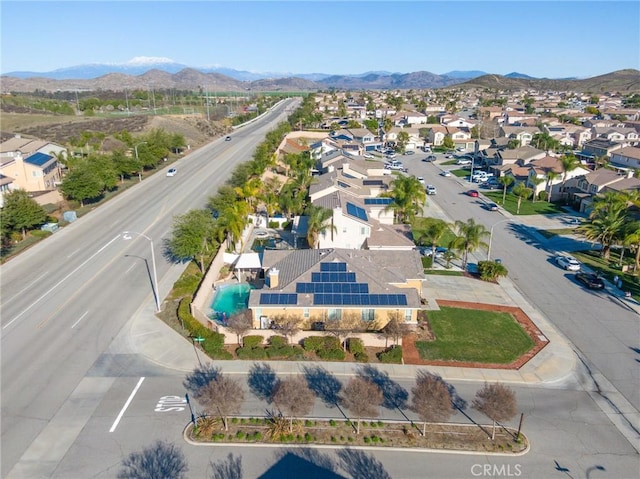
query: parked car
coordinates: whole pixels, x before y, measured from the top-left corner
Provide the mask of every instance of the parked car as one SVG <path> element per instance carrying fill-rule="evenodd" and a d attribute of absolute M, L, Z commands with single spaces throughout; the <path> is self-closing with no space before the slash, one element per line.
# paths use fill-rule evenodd
<path fill-rule="evenodd" d="M 426 193 L 429 195 L 433 195 L 437 194 L 437 188 L 433 185 L 429 184 L 426 188 Z"/>
<path fill-rule="evenodd" d="M 225 141 L 231 141 L 231 136 L 226 136 Z"/>
<path fill-rule="evenodd" d="M 469 190 L 465 193 L 469 196 L 472 197 L 479 197 L 479 192 L 476 190 Z"/>
<path fill-rule="evenodd" d="M 429 155 L 421 160 L 424 162 L 432 162 L 436 160 L 436 159 L 435 155 Z"/>
<path fill-rule="evenodd" d="M 440 172 L 440 176 L 449 177 L 451 176 L 451 172 L 449 171 L 444 170 Z"/>
<path fill-rule="evenodd" d="M 485 204 L 485 208 L 489 211 L 498 211 L 499 208 L 497 204 L 492 202 L 491 203 L 487 203 Z"/>
<path fill-rule="evenodd" d="M 425 184 L 425 181 L 423 177 L 417 177 L 418 181 L 423 185 Z"/>
<path fill-rule="evenodd" d="M 435 257 L 438 258 L 442 258 L 444 255 L 448 250 L 447 248 L 443 247 L 436 247 L 435 253 Z M 423 256 L 431 256 L 433 252 L 431 246 L 423 248 Z"/>
<path fill-rule="evenodd" d="M 580 272 L 575 274 L 575 279 L 581 283 L 585 286 L 590 289 L 605 289 L 604 281 L 600 277 L 593 273 Z"/>
<path fill-rule="evenodd" d="M 457 160 L 456 165 L 464 166 L 473 164 L 472 163 L 471 159 L 461 158 Z"/>
<path fill-rule="evenodd" d="M 415 153 L 415 151 L 411 150 L 407 151 L 406 150 L 405 155 L 414 155 Z"/>
<path fill-rule="evenodd" d="M 367 153 L 363 155 L 363 157 L 369 159 L 373 159 L 374 157 L 374 155 Z"/>
<path fill-rule="evenodd" d="M 580 271 L 581 265 L 579 261 L 575 258 L 569 255 L 559 255 L 554 258 L 555 263 L 559 266 L 566 270 L 571 271 Z"/>
<path fill-rule="evenodd" d="M 175 168 L 171 168 L 167 171 L 166 176 L 168 177 L 172 177 L 176 175 L 177 173 L 177 169 Z"/>

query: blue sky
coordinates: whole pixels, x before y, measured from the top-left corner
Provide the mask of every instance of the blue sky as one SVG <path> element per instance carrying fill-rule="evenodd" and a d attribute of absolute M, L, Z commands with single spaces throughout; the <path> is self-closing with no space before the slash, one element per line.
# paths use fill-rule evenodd
<path fill-rule="evenodd" d="M 395 72 L 427 71 L 440 74 L 455 70 L 477 70 L 499 74 L 518 72 L 537 77 L 590 77 L 626 68 L 640 69 L 640 5 L 638 1 L 489 1 L 338 2 L 287 1 L 233 2 L 209 1 L 183 2 L 165 1 L 59 2 L 5 1 L 0 1 L 0 72 L 23 71 L 43 72 L 89 63 L 126 63 L 135 57 L 161 57 L 194 67 L 220 66 L 256 72 L 350 74 L 381 70 Z"/>

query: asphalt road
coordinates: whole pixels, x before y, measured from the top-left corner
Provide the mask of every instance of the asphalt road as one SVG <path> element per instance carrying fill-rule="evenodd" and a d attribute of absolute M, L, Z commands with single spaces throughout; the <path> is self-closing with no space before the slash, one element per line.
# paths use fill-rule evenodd
<path fill-rule="evenodd" d="M 244 127 L 232 134 L 232 141 L 217 140 L 187 155 L 171 165 L 179 170 L 175 177 L 166 177 L 164 169 L 7 263 L 1 267 L 2 355 L 2 457 L 1 476 L 6 477 L 16 463 L 70 397 L 83 412 L 69 415 L 77 418 L 66 426 L 64 436 L 56 437 L 57 447 L 68 446 L 110 386 L 109 381 L 92 384 L 83 378 L 123 326 L 141 306 L 153 298 L 153 266 L 151 258 L 152 244 L 156 259 L 160 298 L 165 298 L 177 270 L 186 266 L 172 264 L 163 257 L 163 242 L 170 233 L 173 217 L 194 208 L 202 208 L 238 164 L 250 160 L 255 148 L 275 125 L 284 120 L 296 101 L 287 100 L 260 120 Z M 129 241 L 125 241 L 123 231 L 131 231 L 145 235 L 133 234 Z"/>
<path fill-rule="evenodd" d="M 333 477 L 327 471 L 319 472 L 314 468 L 327 463 L 334 464 L 330 470 L 342 477 L 380 478 L 362 462 L 355 470 L 358 474 L 348 475 L 349 467 L 336 456 L 334 449 L 315 449 L 310 463 L 303 463 L 304 469 L 296 471 L 298 461 L 286 455 L 287 451 L 297 454 L 305 453 L 283 447 L 194 446 L 186 444 L 182 438 L 182 431 L 191 419 L 189 407 L 181 401 L 185 391 L 182 385 L 183 375 L 170 373 L 162 376 L 138 363 L 138 372 L 147 375 L 113 433 L 109 432 L 124 403 L 140 380 L 138 376 L 121 377 L 116 380 L 52 476 L 59 479 L 102 478 L 114 477 L 119 468 L 123 451 L 139 451 L 159 438 L 176 444 L 185 454 L 189 469 L 188 477 L 206 477 L 210 462 L 224 459 L 229 452 L 242 456 L 245 478 L 270 477 Z M 564 384 L 561 389 L 532 387 L 515 387 L 519 410 L 524 413 L 523 430 L 532 443 L 532 450 L 525 455 L 516 457 L 442 453 L 423 453 L 396 451 L 365 451 L 368 461 L 376 461 L 394 479 L 449 478 L 472 478 L 487 465 L 511 467 L 512 477 L 537 478 L 605 478 L 634 479 L 639 465 L 637 453 L 578 385 Z M 487 419 L 469 407 L 480 384 L 464 382 L 451 383 L 461 399 L 467 402 L 464 413 L 453 414 L 451 422 L 470 424 L 472 420 L 487 425 Z M 240 379 L 247 389 L 242 414 L 248 416 L 263 416 L 265 409 L 271 406 L 255 397 L 246 387 L 245 376 L 240 375 Z M 341 412 L 317 399 L 311 416 L 319 418 L 342 418 Z M 399 411 L 381 407 L 381 420 L 401 420 L 403 416 Z M 394 384 L 409 392 L 413 382 L 400 379 Z M 558 470 L 556 462 L 571 473 L 570 477 Z M 414 420 L 415 414 L 403 407 L 404 414 Z M 91 374 L 98 376 L 109 371 L 94 369 Z M 517 428 L 517 418 L 509 423 Z M 274 473 L 281 467 L 287 472 Z M 487 474 L 483 477 L 501 477 Z M 604 468 L 603 474 L 596 466 Z M 193 407 L 200 410 L 196 402 Z"/>
<path fill-rule="evenodd" d="M 421 162 L 422 154 L 402 158 L 410 174 L 425 177 L 425 182 L 435 184 L 439 190 L 437 195 L 428 197 L 428 201 L 435 201 L 450 218 L 466 221 L 469 217 L 493 230 L 491 258 L 500 258 L 508 270 L 510 279 L 514 282 L 522 294 L 558 328 L 560 332 L 574 344 L 580 356 L 592 370 L 601 372 L 636 409 L 640 411 L 640 370 L 638 366 L 640 345 L 640 319 L 636 313 L 630 311 L 605 292 L 586 290 L 573 279 L 573 274 L 560 269 L 552 260 L 555 251 L 547 249 L 549 244 L 539 242 L 526 224 L 526 217 L 515 217 L 511 223 L 499 212 L 488 211 L 482 207 L 486 201 L 483 197 L 471 198 L 464 193 L 470 189 L 482 190 L 476 185 L 454 176 L 446 177 L 439 176 L 440 169 L 452 169 L 456 167 Z M 569 250 L 583 246 L 572 240 L 563 241 L 563 246 Z M 486 250 L 479 250 L 474 255 L 481 260 L 486 259 Z M 423 215 L 429 216 L 428 206 Z"/>

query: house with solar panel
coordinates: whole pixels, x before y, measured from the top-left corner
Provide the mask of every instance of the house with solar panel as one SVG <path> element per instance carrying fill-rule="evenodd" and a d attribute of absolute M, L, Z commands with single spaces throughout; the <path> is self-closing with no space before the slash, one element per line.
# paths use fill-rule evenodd
<path fill-rule="evenodd" d="M 55 155 L 67 151 L 63 147 L 44 140 L 28 139 L 18 135 L 0 143 L 0 175 L 13 180 L 10 189 L 22 189 L 29 192 L 53 191 L 61 180 L 61 167 Z"/>
<path fill-rule="evenodd" d="M 390 315 L 399 315 L 407 323 L 417 323 L 417 311 L 422 307 L 421 295 L 424 276 L 420 255 L 416 250 L 399 251 L 348 250 L 343 249 L 326 248 L 299 250 L 265 250 L 261 263 L 265 274 L 265 287 L 250 291 L 248 306 L 252 313 L 254 328 L 268 329 L 275 318 L 290 317 L 302 318 L 302 328 L 310 329 L 312 324 L 340 320 L 347 314 L 359 316 L 361 320 L 371 324 L 371 329 L 382 329 L 389 320 Z"/>

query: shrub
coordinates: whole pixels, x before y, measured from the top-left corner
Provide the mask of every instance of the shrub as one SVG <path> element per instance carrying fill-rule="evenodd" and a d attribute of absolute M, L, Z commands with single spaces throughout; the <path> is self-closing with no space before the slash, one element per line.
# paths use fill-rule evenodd
<path fill-rule="evenodd" d="M 377 354 L 379 359 L 382 363 L 393 363 L 400 364 L 402 361 L 402 346 L 394 345 L 382 352 Z"/>
<path fill-rule="evenodd" d="M 330 426 L 335 427 L 337 424 L 335 420 L 331 419 L 329 422 Z"/>
<path fill-rule="evenodd" d="M 432 268 L 433 264 L 433 258 L 430 256 L 425 256 L 421 258 L 423 268 L 425 269 L 429 269 Z"/>
<path fill-rule="evenodd" d="M 269 358 L 290 358 L 296 355 L 297 351 L 294 347 L 285 345 L 281 347 L 275 347 L 271 346 L 266 349 L 266 353 Z"/>
<path fill-rule="evenodd" d="M 304 440 L 307 442 L 310 442 L 312 439 L 312 437 L 310 433 L 306 432 L 304 436 Z"/>
<path fill-rule="evenodd" d="M 304 350 L 309 351 L 316 351 L 322 348 L 323 344 L 324 338 L 320 336 L 311 336 L 303 339 L 303 346 Z"/>
<path fill-rule="evenodd" d="M 355 353 L 354 357 L 357 362 L 361 362 L 365 363 L 369 361 L 369 358 L 367 354 L 363 352 L 362 353 L 358 352 L 359 353 Z"/>
<path fill-rule="evenodd" d="M 52 232 L 44 230 L 32 230 L 31 232 L 30 230 L 30 235 L 35 238 L 44 238 L 49 236 L 53 233 Z"/>
<path fill-rule="evenodd" d="M 371 442 L 370 438 L 365 436 L 364 438 L 364 442 L 365 444 L 369 444 Z"/>
<path fill-rule="evenodd" d="M 265 349 L 261 347 L 249 348 L 247 347 L 237 348 L 236 353 L 239 359 L 265 359 L 267 355 Z"/>
<path fill-rule="evenodd" d="M 342 349 L 342 346 L 340 341 L 337 337 L 333 336 L 326 336 L 322 338 L 323 340 L 323 348 L 328 350 L 337 349 Z"/>
<path fill-rule="evenodd" d="M 347 343 L 347 345 L 349 352 L 355 355 L 359 353 L 365 353 L 365 348 L 362 339 L 358 338 L 348 338 Z"/>
<path fill-rule="evenodd" d="M 250 336 L 245 336 L 243 339 L 243 346 L 246 348 L 253 348 L 257 346 L 261 345 L 264 339 L 262 336 L 258 335 L 248 335 Z"/>
<path fill-rule="evenodd" d="M 236 436 L 237 439 L 244 439 L 245 437 L 245 436 L 244 432 L 240 431 L 237 431 Z"/>
<path fill-rule="evenodd" d="M 495 281 L 499 277 L 507 276 L 508 272 L 506 268 L 500 263 L 493 261 L 479 261 L 478 266 L 478 270 L 480 274 L 480 279 L 487 281 Z"/>
<path fill-rule="evenodd" d="M 285 346 L 289 345 L 288 344 L 287 338 L 283 336 L 274 336 L 270 337 L 269 342 L 270 346 L 277 347 L 277 348 Z"/>
<path fill-rule="evenodd" d="M 341 361 L 344 360 L 346 355 L 344 351 L 340 348 L 341 349 L 320 349 L 317 353 L 320 358 L 326 360 L 337 360 Z"/>

